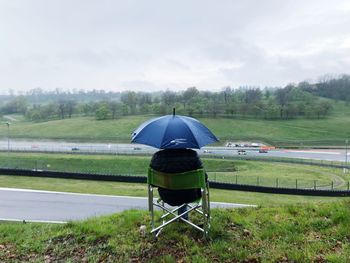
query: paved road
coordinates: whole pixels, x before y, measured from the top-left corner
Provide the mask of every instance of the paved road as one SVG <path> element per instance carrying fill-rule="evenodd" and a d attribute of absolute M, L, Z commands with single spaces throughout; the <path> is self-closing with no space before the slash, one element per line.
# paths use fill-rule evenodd
<path fill-rule="evenodd" d="M 70 152 L 93 153 L 127 154 L 134 153 L 153 154 L 157 149 L 143 145 L 131 144 L 119 144 L 97 143 L 77 143 L 57 141 L 11 140 L 10 143 L 10 149 L 18 151 L 38 151 L 61 152 Z M 247 156 L 280 157 L 295 158 L 334 161 L 338 161 L 345 162 L 345 150 L 341 149 L 323 150 L 312 149 L 314 150 L 286 150 L 280 149 L 276 150 L 272 150 L 267 153 L 259 153 L 257 148 L 247 149 Z M 204 147 L 198 152 L 201 154 L 214 154 L 224 156 L 238 156 L 238 148 L 228 147 Z M 8 146 L 8 140 L 0 140 L 0 150 L 6 151 Z M 350 162 L 350 150 L 347 154 Z"/>
<path fill-rule="evenodd" d="M 278 157 L 291 158 L 302 159 L 317 160 L 345 162 L 345 150 L 341 149 L 334 149 L 330 150 L 326 149 L 318 150 L 320 149 L 300 150 L 291 150 L 283 149 L 273 150 L 269 150 L 268 153 L 260 153 L 256 150 L 251 149 L 246 151 L 246 156 L 263 157 Z M 233 156 L 237 155 L 237 150 L 231 149 L 216 149 L 212 150 L 208 150 L 215 154 L 226 156 Z M 347 153 L 348 158 L 347 158 L 350 163 L 350 150 Z"/>
<path fill-rule="evenodd" d="M 58 192 L 5 188 L 0 188 L 0 220 L 20 220 L 44 222 L 54 222 L 58 223 L 73 220 L 80 220 L 95 216 L 106 215 L 131 209 L 147 209 L 147 199 L 143 197 L 110 196 L 104 195 L 80 194 Z M 230 208 L 247 207 L 251 205 L 212 202 L 211 205 L 214 208 L 218 207 L 223 208 Z"/>

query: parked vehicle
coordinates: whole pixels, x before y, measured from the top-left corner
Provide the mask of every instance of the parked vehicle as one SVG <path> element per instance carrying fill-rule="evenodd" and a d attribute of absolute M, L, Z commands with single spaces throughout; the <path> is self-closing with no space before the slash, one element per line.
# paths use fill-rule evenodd
<path fill-rule="evenodd" d="M 248 153 L 244 150 L 238 150 L 237 153 L 238 151 L 238 155 L 245 155 Z"/>
<path fill-rule="evenodd" d="M 268 149 L 270 148 L 267 147 L 262 147 L 259 149 L 259 153 L 268 153 Z"/>

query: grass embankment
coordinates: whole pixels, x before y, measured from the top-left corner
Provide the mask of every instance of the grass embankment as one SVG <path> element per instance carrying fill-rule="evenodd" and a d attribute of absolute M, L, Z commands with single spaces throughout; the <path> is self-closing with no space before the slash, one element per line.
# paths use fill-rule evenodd
<path fill-rule="evenodd" d="M 76 222 L 63 225 L 4 223 L 0 224 L 0 261 L 73 262 L 99 262 L 103 261 L 112 262 L 270 262 L 350 262 L 350 246 L 349 242 L 350 234 L 350 216 L 349 201 L 329 204 L 294 205 L 276 208 L 255 208 L 228 210 L 212 210 L 212 227 L 210 233 L 209 240 L 204 240 L 199 232 L 182 223 L 174 223 L 167 227 L 156 242 L 149 233 L 148 235 L 150 219 L 147 211 L 129 211 L 111 216 L 92 219 L 82 222 Z M 147 225 L 147 234 L 143 236 L 139 229 L 141 225 Z"/>
<path fill-rule="evenodd" d="M 292 120 L 277 120 L 213 118 L 199 118 L 205 124 L 220 138 L 223 144 L 227 140 L 259 140 L 279 145 L 292 145 L 296 146 L 315 145 L 344 145 L 344 139 L 350 138 L 350 107 L 341 102 L 334 102 L 334 112 L 328 117 L 324 119 L 310 119 L 300 118 Z M 55 139 L 72 140 L 110 141 L 129 142 L 131 133 L 138 125 L 153 116 L 128 116 L 113 120 L 98 121 L 91 117 L 80 117 L 69 119 L 35 123 L 21 120 L 17 122 L 12 122 L 11 129 L 11 138 Z M 3 124 L 0 128 L 0 137 L 7 137 L 7 128 Z"/>
<path fill-rule="evenodd" d="M 301 165 L 274 163 L 267 163 L 252 161 L 237 161 L 217 159 L 207 159 L 203 159 L 204 166 L 208 172 L 210 180 L 235 182 L 237 174 L 238 183 L 250 183 L 255 184 L 259 175 L 259 185 L 275 185 L 275 179 L 279 177 L 279 186 L 288 186 L 295 187 L 295 181 L 298 177 L 299 187 L 313 185 L 313 180 L 317 180 L 318 184 L 329 184 L 331 180 L 337 179 L 339 185 L 333 184 L 339 188 L 343 188 L 347 179 L 340 169 L 335 169 Z M 146 175 L 146 168 L 149 164 L 151 157 L 91 155 L 33 154 L 19 153 L 13 153 L 9 155 L 0 153 L 0 160 L 1 166 L 35 169 L 46 169 L 82 172 L 87 172 L 91 171 L 99 173 L 130 174 Z M 77 180 L 12 176 L 0 176 L 0 187 L 12 187 L 45 190 L 98 194 L 119 195 L 147 196 L 147 188 L 145 184 L 135 184 L 111 182 L 103 182 L 83 180 Z M 310 202 L 334 202 L 340 198 L 326 198 L 305 196 L 276 195 L 257 193 L 246 193 L 238 191 L 228 191 L 211 189 L 211 201 L 217 201 L 264 205 L 274 205 Z"/>

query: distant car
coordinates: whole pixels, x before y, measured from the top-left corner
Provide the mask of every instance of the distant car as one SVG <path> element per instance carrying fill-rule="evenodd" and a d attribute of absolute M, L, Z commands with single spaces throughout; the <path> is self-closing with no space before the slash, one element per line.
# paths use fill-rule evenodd
<path fill-rule="evenodd" d="M 74 151 L 78 151 L 80 149 L 77 147 L 72 147 L 71 150 Z"/>
<path fill-rule="evenodd" d="M 259 148 L 259 153 L 268 153 L 268 150 L 266 149 L 261 148 L 260 150 Z"/>
<path fill-rule="evenodd" d="M 248 153 L 244 150 L 238 150 L 237 153 L 238 151 L 238 155 L 245 155 Z"/>

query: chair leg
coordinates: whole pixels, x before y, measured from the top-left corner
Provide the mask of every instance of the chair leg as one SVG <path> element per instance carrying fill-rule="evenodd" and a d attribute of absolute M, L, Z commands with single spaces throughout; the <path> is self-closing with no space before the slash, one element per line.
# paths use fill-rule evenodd
<path fill-rule="evenodd" d="M 208 213 L 208 217 L 209 229 L 210 227 L 211 211 L 210 208 L 210 195 L 209 186 L 209 182 L 207 182 L 206 186 L 207 200 Z"/>
<path fill-rule="evenodd" d="M 204 237 L 207 238 L 210 226 L 210 209 L 209 196 L 209 192 L 207 187 L 203 188 L 202 189 L 202 200 L 203 218 L 203 223 L 204 233 Z"/>
<path fill-rule="evenodd" d="M 199 205 L 195 206 L 190 208 L 190 209 L 183 213 L 179 215 L 177 215 L 166 207 L 160 207 L 162 206 L 154 202 L 154 205 L 162 209 L 163 209 L 174 216 L 174 218 L 173 218 L 168 221 L 163 221 L 163 224 L 153 229 L 152 229 L 151 233 L 156 233 L 162 229 L 167 225 L 179 219 L 183 221 L 192 226 L 200 231 L 204 232 L 204 229 L 203 229 L 189 221 L 181 217 L 183 216 L 183 215 L 192 211 L 201 206 Z"/>
<path fill-rule="evenodd" d="M 183 207 L 188 205 L 189 206 L 191 205 L 185 204 L 184 204 L 180 206 L 175 208 L 169 212 L 162 215 L 161 218 L 162 219 L 172 214 L 173 213 L 177 212 L 179 210 Z M 164 203 L 162 203 L 163 205 L 164 207 Z"/>
<path fill-rule="evenodd" d="M 148 185 L 148 201 L 149 209 L 151 216 L 151 229 L 153 230 L 155 225 L 154 220 L 154 214 L 153 197 L 153 189 L 152 185 Z"/>
<path fill-rule="evenodd" d="M 153 202 L 153 207 L 159 207 L 165 214 L 161 218 L 163 222 L 160 226 L 155 227 L 154 217 L 152 215 L 152 228 L 151 233 L 154 234 L 154 237 L 157 238 L 164 227 L 171 223 L 175 221 L 180 220 L 190 225 L 203 233 L 205 238 L 207 238 L 210 226 L 209 221 L 210 217 L 208 213 L 208 205 L 209 203 L 207 197 L 207 193 L 206 189 L 202 189 L 202 198 L 201 203 L 196 205 L 188 204 L 187 205 L 189 209 L 185 212 L 176 214 L 181 206 L 171 210 L 167 208 L 162 200 L 158 200 L 158 202 Z M 182 217 L 186 214 L 188 214 L 192 211 L 196 211 L 200 213 L 203 217 L 203 228 L 200 227 L 188 220 Z M 167 221 L 163 220 L 170 215 L 174 217 Z M 202 207 L 202 211 L 198 210 Z"/>

